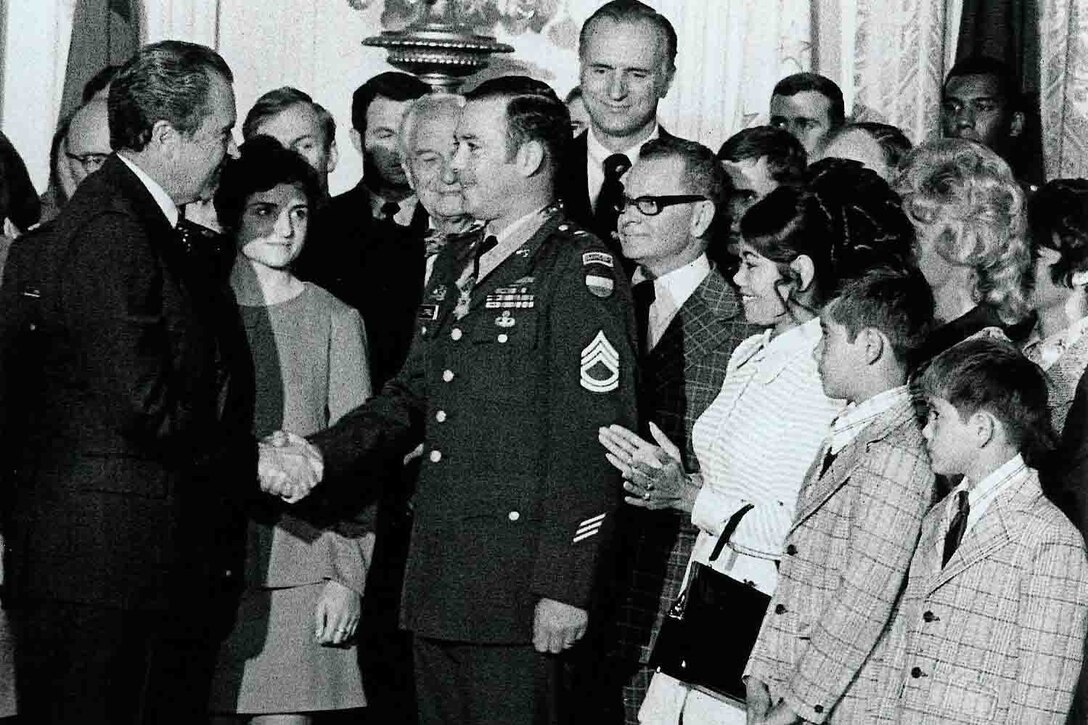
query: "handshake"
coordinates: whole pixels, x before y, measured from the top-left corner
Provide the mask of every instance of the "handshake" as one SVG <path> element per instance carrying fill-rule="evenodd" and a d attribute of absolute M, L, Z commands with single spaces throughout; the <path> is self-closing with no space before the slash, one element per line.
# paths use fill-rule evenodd
<path fill-rule="evenodd" d="M 292 433 L 277 431 L 258 443 L 259 450 L 258 471 L 261 491 L 277 496 L 289 503 L 294 503 L 304 498 L 322 480 L 324 465 L 320 451 L 302 437 Z"/>

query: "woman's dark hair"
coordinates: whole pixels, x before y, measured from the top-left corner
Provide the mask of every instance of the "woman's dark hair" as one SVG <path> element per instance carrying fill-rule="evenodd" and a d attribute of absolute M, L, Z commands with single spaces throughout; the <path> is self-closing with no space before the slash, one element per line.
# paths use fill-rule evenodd
<path fill-rule="evenodd" d="M 881 149 L 886 166 L 894 172 L 898 167 L 903 158 L 914 148 L 911 142 L 900 128 L 889 124 L 867 121 L 858 121 L 845 124 L 834 134 L 833 138 L 838 138 L 852 131 L 860 131 L 866 133 L 877 142 Z"/>
<path fill-rule="evenodd" d="M 1031 245 L 1034 252 L 1040 247 L 1053 249 L 1061 254 L 1060 260 L 1050 267 L 1051 278 L 1057 284 L 1072 287 L 1072 277 L 1075 273 L 1088 270 L 1088 179 L 1054 179 L 1039 189 L 1028 201 L 1028 218 Z"/>
<path fill-rule="evenodd" d="M 258 134 L 244 143 L 239 150 L 239 158 L 228 161 L 223 170 L 214 199 L 215 208 L 221 225 L 228 233 L 236 233 L 248 200 L 253 194 L 270 190 L 281 184 L 295 185 L 302 189 L 311 212 L 315 210 L 322 199 L 321 188 L 316 172 L 301 155 L 284 147 L 274 138 Z"/>
<path fill-rule="evenodd" d="M 787 298 L 794 304 L 801 304 L 792 296 L 799 276 L 788 264 L 803 254 L 812 260 L 815 272 L 815 301 L 820 304 L 834 296 L 842 282 L 857 278 L 878 267 L 902 269 L 910 266 L 914 229 L 901 208 L 898 197 L 876 173 L 853 161 L 826 159 L 810 167 L 808 182 L 804 190 L 780 186 L 750 208 L 741 221 L 741 233 L 745 241 L 765 257 L 777 263 L 784 283 L 794 283 Z"/>

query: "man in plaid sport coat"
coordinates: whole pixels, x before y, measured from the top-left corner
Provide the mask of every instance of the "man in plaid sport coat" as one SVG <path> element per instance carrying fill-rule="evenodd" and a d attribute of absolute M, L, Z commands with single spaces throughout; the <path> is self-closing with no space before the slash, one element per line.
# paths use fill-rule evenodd
<path fill-rule="evenodd" d="M 869 704 L 853 685 L 888 622 L 903 585 L 925 513 L 932 503 L 935 483 L 909 394 L 902 388 L 898 401 L 866 426 L 820 476 L 823 456 L 813 463 L 799 496 L 797 512 L 788 536 L 778 584 L 744 674 L 768 685 L 772 702 L 784 699 L 789 708 L 809 722 L 866 723 Z"/>
<path fill-rule="evenodd" d="M 654 422 L 680 449 L 686 471 L 700 470 L 690 440 L 692 426 L 721 390 L 728 360 L 737 344 L 760 330 L 746 322 L 738 296 L 723 274 L 707 260 L 706 250 L 720 220 L 709 217 L 692 225 L 690 219 L 702 213 L 691 204 L 663 207 L 656 215 L 646 215 L 631 203 L 619 217 L 619 233 L 625 256 L 639 265 L 635 275 L 639 329 L 641 339 L 639 397 L 641 420 Z M 615 666 L 607 668 L 621 680 L 611 689 L 622 688 L 626 723 L 638 725 L 637 714 L 653 672 L 645 665 L 665 613 L 677 598 L 698 530 L 687 517 L 670 509 L 653 511 L 625 505 L 620 518 L 622 549 L 615 567 L 619 577 L 616 608 L 609 616 L 615 628 L 609 635 Z M 628 197 L 695 193 L 720 200 L 729 183 L 710 150 L 696 143 L 666 137 L 646 144 L 641 157 L 624 179 Z"/>

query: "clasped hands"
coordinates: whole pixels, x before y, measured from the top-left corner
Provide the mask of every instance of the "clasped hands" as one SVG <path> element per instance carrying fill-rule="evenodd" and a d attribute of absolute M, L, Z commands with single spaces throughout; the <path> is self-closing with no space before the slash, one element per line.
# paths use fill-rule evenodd
<path fill-rule="evenodd" d="M 278 430 L 259 443 L 258 473 L 261 491 L 279 497 L 288 503 L 296 503 L 305 497 L 321 481 L 324 470 L 323 460 L 320 451 L 299 435 Z"/>
<path fill-rule="evenodd" d="M 606 458 L 624 477 L 625 503 L 653 510 L 670 508 L 690 514 L 701 486 L 699 481 L 685 473 L 681 461 L 680 451 L 654 423 L 649 423 L 650 431 L 657 445 L 650 443 L 631 431 L 619 425 L 599 428 L 598 441 L 607 449 Z"/>

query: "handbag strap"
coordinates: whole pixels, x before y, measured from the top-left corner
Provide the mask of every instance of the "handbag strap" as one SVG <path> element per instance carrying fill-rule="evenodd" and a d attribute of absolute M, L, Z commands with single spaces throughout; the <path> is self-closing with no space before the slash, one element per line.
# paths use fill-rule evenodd
<path fill-rule="evenodd" d="M 743 518 L 748 512 L 754 508 L 754 504 L 748 503 L 733 514 L 726 523 L 708 560 L 710 562 L 716 561 Z"/>

